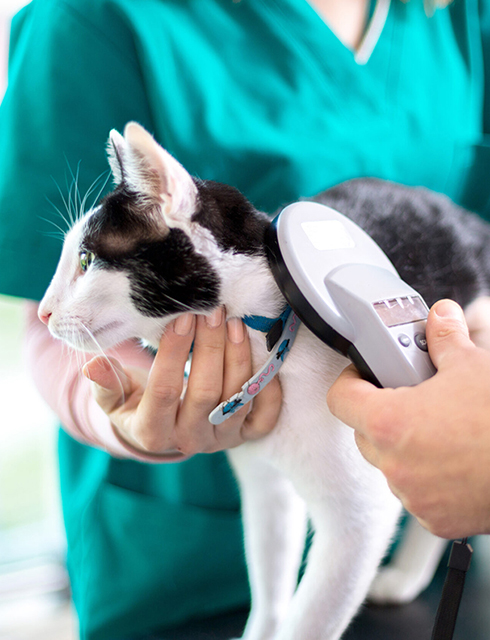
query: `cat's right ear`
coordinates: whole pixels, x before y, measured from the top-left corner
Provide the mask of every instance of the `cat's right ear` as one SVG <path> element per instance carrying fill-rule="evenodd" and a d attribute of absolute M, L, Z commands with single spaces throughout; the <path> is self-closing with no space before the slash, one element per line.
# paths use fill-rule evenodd
<path fill-rule="evenodd" d="M 125 151 L 123 159 L 124 167 L 124 181 L 133 192 L 142 196 L 146 202 L 152 202 L 158 206 L 159 218 L 169 227 L 177 226 L 186 229 L 195 210 L 197 195 L 197 189 L 191 176 L 175 158 L 156 142 L 152 135 L 136 122 L 130 122 L 125 126 L 124 133 Z"/>
<path fill-rule="evenodd" d="M 124 156 L 126 152 L 126 143 L 124 137 L 117 131 L 114 128 L 110 133 L 107 148 L 108 160 L 114 179 L 116 185 L 120 184 L 124 179 Z"/>

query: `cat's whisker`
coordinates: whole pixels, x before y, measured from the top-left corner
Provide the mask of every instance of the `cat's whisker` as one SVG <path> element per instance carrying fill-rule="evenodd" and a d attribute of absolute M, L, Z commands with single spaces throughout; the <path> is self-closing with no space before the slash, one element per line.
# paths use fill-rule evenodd
<path fill-rule="evenodd" d="M 66 186 L 68 193 L 67 197 L 64 196 L 58 184 L 55 182 L 69 218 L 69 222 L 57 207 L 55 207 L 58 212 L 66 222 L 68 229 L 72 228 L 84 215 L 88 199 L 95 191 L 99 182 L 103 179 L 105 174 L 107 174 L 100 189 L 99 189 L 91 207 L 92 208 L 99 199 L 107 184 L 111 175 L 111 171 L 103 172 L 91 183 L 82 199 L 79 186 L 80 178 L 80 161 L 77 165 L 76 173 L 74 173 L 66 157 L 65 158 L 69 173 L 71 177 L 71 183 L 66 182 Z"/>
<path fill-rule="evenodd" d="M 81 372 L 84 364 L 85 364 L 82 352 L 80 351 L 79 347 L 81 347 L 81 341 L 77 330 L 76 332 L 75 327 L 72 327 L 72 342 L 75 346 L 72 352 L 75 358 L 78 371 Z"/>
<path fill-rule="evenodd" d="M 178 312 L 190 312 L 195 313 L 196 309 L 178 300 L 167 294 L 163 294 L 163 297 L 177 305 L 181 308 L 176 311 Z"/>
<path fill-rule="evenodd" d="M 64 240 L 64 234 L 59 233 L 55 232 L 43 232 L 43 235 L 48 238 L 53 238 L 61 242 L 65 241 Z"/>
<path fill-rule="evenodd" d="M 63 403 L 63 397 L 70 392 L 70 381 L 69 377 L 73 355 L 74 349 L 68 345 L 65 341 L 63 341 L 59 359 L 59 365 L 62 370 L 64 370 L 64 378 L 62 382 L 59 387 L 59 391 L 58 404 Z"/>
<path fill-rule="evenodd" d="M 66 226 L 66 231 L 62 231 L 65 235 L 70 229 L 72 225 L 71 223 L 57 206 L 47 197 L 45 198 L 54 209 L 57 214 L 61 217 Z M 48 219 L 48 220 L 44 219 L 46 218 L 41 218 L 41 219 L 54 223 Z M 60 228 L 61 230 L 61 227 L 57 227 Z"/>
<path fill-rule="evenodd" d="M 67 224 L 68 230 L 74 226 L 74 222 L 71 210 L 61 188 L 53 177 L 52 179 L 58 191 L 67 213 L 69 220 L 69 222 L 61 212 L 58 207 L 55 206 L 55 208 Z"/>
<path fill-rule="evenodd" d="M 111 176 L 111 171 L 101 173 L 89 188 L 86 193 L 83 199 L 82 204 L 82 213 L 87 201 L 89 197 L 93 194 L 98 183 L 103 177 L 105 173 L 107 174 L 103 183 L 93 201 L 89 209 L 95 208 L 94 207 L 99 200 L 101 195 L 105 189 L 109 180 Z"/>
<path fill-rule="evenodd" d="M 66 235 L 67 231 L 65 231 L 62 227 L 52 220 L 42 217 L 40 219 L 49 224 L 53 225 L 61 234 L 61 238 L 64 239 Z M 50 235 L 53 237 L 59 237 L 57 234 L 46 232 L 45 235 Z"/>
<path fill-rule="evenodd" d="M 66 185 L 68 192 L 68 202 L 67 207 L 73 226 L 78 220 L 78 211 L 77 202 L 78 186 L 80 166 L 80 160 L 77 164 L 76 174 L 74 174 L 70 164 L 66 156 L 65 155 L 65 159 L 71 178 L 71 183 L 69 184 L 66 178 Z"/>
<path fill-rule="evenodd" d="M 92 332 L 82 323 L 80 323 L 83 328 L 87 333 L 94 343 L 101 355 L 105 358 L 116 377 L 119 383 L 121 391 L 121 404 L 125 404 L 126 398 L 123 384 L 117 371 L 109 358 L 102 348 Z"/>
<path fill-rule="evenodd" d="M 69 193 L 69 199 L 70 209 L 71 215 L 76 223 L 80 218 L 80 207 L 81 201 L 79 193 L 79 189 L 78 184 L 79 184 L 80 162 L 77 165 L 76 175 L 74 175 L 70 168 L 72 176 L 72 182 L 70 186 Z"/>

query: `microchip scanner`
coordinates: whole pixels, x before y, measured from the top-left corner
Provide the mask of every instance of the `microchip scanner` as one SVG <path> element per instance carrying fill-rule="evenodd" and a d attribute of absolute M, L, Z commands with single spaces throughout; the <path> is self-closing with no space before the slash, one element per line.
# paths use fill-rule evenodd
<path fill-rule="evenodd" d="M 364 377 L 378 386 L 392 388 L 415 385 L 432 376 L 436 372 L 428 354 L 425 330 L 428 308 L 420 294 L 400 278 L 395 268 L 386 255 L 369 235 L 347 217 L 327 206 L 311 202 L 298 202 L 288 206 L 277 216 L 266 235 L 266 250 L 270 266 L 278 286 L 296 314 L 309 329 L 329 346 L 351 359 Z"/>

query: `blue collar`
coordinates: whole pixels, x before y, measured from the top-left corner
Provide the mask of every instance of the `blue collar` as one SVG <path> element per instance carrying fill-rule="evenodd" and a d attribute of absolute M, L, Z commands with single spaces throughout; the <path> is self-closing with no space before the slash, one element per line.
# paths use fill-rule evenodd
<path fill-rule="evenodd" d="M 276 318 L 270 318 L 263 316 L 246 316 L 242 318 L 243 322 L 251 329 L 260 331 L 267 334 L 266 339 L 267 348 L 270 353 L 276 343 L 279 339 L 283 331 L 285 325 L 291 312 L 291 307 L 287 305 L 281 315 Z"/>
<path fill-rule="evenodd" d="M 219 424 L 231 416 L 238 409 L 251 401 L 256 394 L 277 374 L 293 344 L 300 322 L 296 315 L 288 305 L 279 318 L 273 319 L 257 316 L 243 318 L 243 320 L 250 328 L 262 331 L 267 331 L 267 345 L 270 352 L 269 358 L 260 370 L 249 380 L 243 385 L 240 391 L 214 409 L 209 416 L 210 422 L 215 425 Z"/>
<path fill-rule="evenodd" d="M 263 316 L 246 316 L 242 318 L 243 321 L 249 328 L 260 331 L 264 333 L 268 333 L 272 328 L 276 322 L 280 321 L 284 324 L 286 321 L 291 309 L 288 305 L 279 317 L 275 318 L 270 318 Z"/>

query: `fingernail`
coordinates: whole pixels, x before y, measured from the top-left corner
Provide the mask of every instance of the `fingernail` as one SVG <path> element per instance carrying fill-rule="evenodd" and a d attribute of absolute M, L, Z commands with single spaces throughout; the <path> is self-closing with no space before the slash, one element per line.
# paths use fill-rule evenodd
<path fill-rule="evenodd" d="M 434 309 L 434 313 L 438 316 L 442 318 L 448 318 L 463 321 L 464 317 L 462 310 L 458 304 L 450 300 L 441 300 L 435 305 Z"/>
<path fill-rule="evenodd" d="M 95 366 L 97 370 L 97 374 L 101 373 L 108 372 L 112 369 L 111 364 L 105 359 L 97 359 L 94 365 L 91 364 L 94 363 L 94 358 L 88 362 L 82 367 L 82 372 L 90 381 L 94 382 L 94 379 L 90 371 L 90 365 Z"/>
<path fill-rule="evenodd" d="M 82 368 L 82 372 L 85 377 L 91 381 L 92 381 L 92 379 L 86 363 Z"/>
<path fill-rule="evenodd" d="M 191 331 L 193 325 L 194 319 L 194 315 L 190 313 L 185 313 L 177 318 L 174 322 L 173 329 L 176 334 L 180 336 L 187 336 Z"/>
<path fill-rule="evenodd" d="M 228 338 L 231 342 L 235 344 L 239 344 L 243 342 L 245 335 L 245 331 L 243 323 L 240 318 L 230 318 L 227 322 L 227 332 Z"/>
<path fill-rule="evenodd" d="M 220 326 L 223 320 L 223 310 L 220 306 L 220 308 L 214 310 L 210 316 L 206 316 L 206 322 L 209 328 L 216 328 Z"/>

